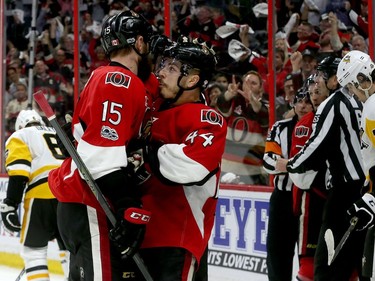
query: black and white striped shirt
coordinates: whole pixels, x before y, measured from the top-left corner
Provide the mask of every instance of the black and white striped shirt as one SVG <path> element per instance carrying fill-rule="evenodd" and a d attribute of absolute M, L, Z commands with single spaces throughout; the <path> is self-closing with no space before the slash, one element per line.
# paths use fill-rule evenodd
<path fill-rule="evenodd" d="M 313 129 L 312 134 L 301 151 L 288 161 L 287 170 L 292 173 L 303 173 L 310 170 L 318 171 L 326 162 L 329 169 L 333 186 L 343 183 L 357 180 L 364 181 L 365 177 L 360 145 L 360 122 L 361 118 L 362 104 L 350 95 L 346 89 L 341 88 L 327 98 L 318 108 L 313 123 Z"/>
<path fill-rule="evenodd" d="M 263 158 L 263 168 L 267 173 L 275 175 L 274 180 L 274 186 L 280 190 L 285 191 L 291 191 L 293 183 L 290 178 L 288 173 L 281 173 L 276 170 L 276 160 L 279 158 L 283 158 L 288 159 L 290 154 L 291 144 L 293 131 L 295 126 L 297 122 L 297 116 L 290 119 L 281 120 L 275 123 L 272 127 L 267 137 L 265 147 L 265 152 Z"/>

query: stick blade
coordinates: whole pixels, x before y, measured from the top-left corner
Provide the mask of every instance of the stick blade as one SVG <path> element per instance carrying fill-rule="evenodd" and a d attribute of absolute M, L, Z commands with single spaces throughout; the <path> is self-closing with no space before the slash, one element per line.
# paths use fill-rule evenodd
<path fill-rule="evenodd" d="M 37 103 L 41 109 L 45 114 L 48 119 L 54 117 L 54 112 L 52 108 L 49 104 L 42 90 L 39 90 L 33 94 L 34 99 Z"/>
<path fill-rule="evenodd" d="M 324 235 L 325 242 L 326 242 L 328 257 L 328 265 L 331 265 L 334 255 L 335 251 L 334 246 L 334 237 L 331 229 L 327 229 Z"/>

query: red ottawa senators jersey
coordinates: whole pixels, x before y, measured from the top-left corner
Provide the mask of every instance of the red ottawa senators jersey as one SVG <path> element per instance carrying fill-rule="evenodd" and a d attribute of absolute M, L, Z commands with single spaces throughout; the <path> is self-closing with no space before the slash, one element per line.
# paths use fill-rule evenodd
<path fill-rule="evenodd" d="M 142 200 L 144 209 L 151 211 L 152 215 L 150 222 L 146 226 L 146 232 L 142 247 L 146 248 L 163 247 L 177 247 L 184 248 L 193 254 L 199 263 L 209 239 L 213 226 L 219 186 L 221 160 L 225 146 L 227 126 L 223 117 L 212 108 L 200 103 L 188 103 L 154 113 L 151 131 L 151 140 L 162 143 L 157 153 L 157 157 L 160 164 L 158 168 L 161 175 L 172 183 L 167 184 L 154 175 L 142 185 Z"/>
<path fill-rule="evenodd" d="M 293 131 L 292 138 L 292 144 L 291 148 L 290 157 L 292 157 L 299 152 L 309 138 L 311 134 L 312 130 L 312 125 L 315 114 L 314 112 L 309 112 L 300 119 L 297 123 Z"/>
<path fill-rule="evenodd" d="M 112 63 L 108 66 L 100 67 L 93 72 L 80 95 L 73 117 L 73 134 L 77 142 L 77 151 L 95 180 L 127 165 L 126 147 L 131 139 L 139 137 L 140 131 L 146 108 L 146 92 L 145 87 L 141 80 L 132 72 L 119 64 Z M 67 158 L 59 169 L 51 171 L 49 178 L 49 182 L 53 193 L 60 202 L 78 202 L 95 207 L 99 206 L 96 199 L 85 182 L 80 175 L 75 164 L 71 158 Z"/>

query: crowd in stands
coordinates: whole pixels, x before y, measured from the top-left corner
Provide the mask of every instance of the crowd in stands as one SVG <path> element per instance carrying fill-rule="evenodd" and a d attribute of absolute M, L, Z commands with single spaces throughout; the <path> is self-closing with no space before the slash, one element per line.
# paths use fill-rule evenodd
<path fill-rule="evenodd" d="M 218 59 L 217 69 L 213 70 L 216 74 L 206 90 L 206 94 L 209 104 L 223 114 L 228 121 L 227 147 L 223 159 L 223 182 L 268 185 L 268 176 L 262 168 L 262 161 L 265 141 L 270 125 L 268 119 L 268 101 L 269 83 L 267 62 L 268 58 L 267 5 L 266 1 L 258 0 L 237 1 L 233 0 L 173 0 L 171 4 L 171 36 L 174 41 L 180 34 L 201 38 L 210 43 L 215 49 Z M 74 71 L 80 71 L 80 90 L 94 69 L 108 63 L 99 39 L 102 21 L 108 16 L 130 8 L 154 24 L 161 35 L 164 31 L 164 6 L 162 0 L 83 0 L 80 6 L 80 51 L 80 70 L 74 69 L 73 0 L 38 0 L 36 24 L 35 61 L 33 67 L 33 92 L 39 89 L 44 91 L 58 118 L 63 119 L 66 112 L 73 110 L 73 102 Z M 368 35 L 367 10 L 368 0 L 355 1 L 331 0 L 276 0 L 275 64 L 276 82 L 276 112 L 277 120 L 291 117 L 295 114 L 292 106 L 295 94 L 307 78 L 316 71 L 317 64 L 328 55 L 342 56 L 349 51 L 356 49 L 368 53 Z M 19 111 L 27 107 L 28 73 L 30 66 L 29 44 L 32 8 L 30 1 L 14 0 L 6 2 L 7 17 L 6 22 L 6 91 L 3 98 L 5 102 L 5 121 L 7 137 L 13 132 L 14 121 Z M 226 33 L 218 33 L 218 28 L 227 26 Z M 238 24 L 235 29 L 231 23 Z M 33 107 L 38 109 L 34 102 Z"/>

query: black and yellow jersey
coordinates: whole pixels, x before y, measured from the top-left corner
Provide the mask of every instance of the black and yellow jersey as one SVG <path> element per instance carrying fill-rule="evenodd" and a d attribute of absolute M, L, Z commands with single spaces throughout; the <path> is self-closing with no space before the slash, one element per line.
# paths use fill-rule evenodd
<path fill-rule="evenodd" d="M 64 157 L 57 143 L 57 138 L 55 130 L 53 128 L 44 126 L 32 126 L 14 132 L 6 141 L 5 162 L 7 172 L 9 176 L 23 176 L 28 178 L 28 183 L 25 195 L 25 199 L 32 198 L 38 198 L 49 199 L 54 197 L 49 188 L 47 178 L 50 171 L 60 166 Z"/>

